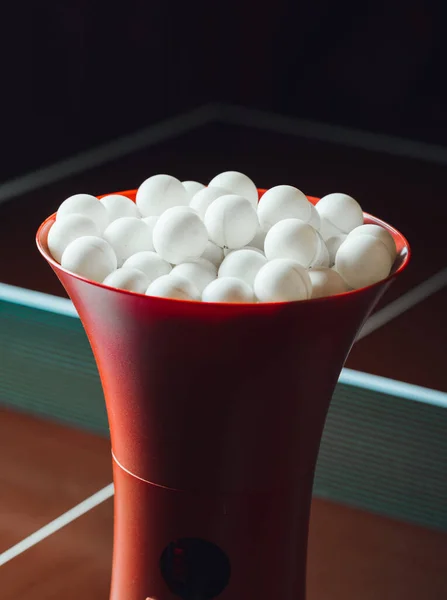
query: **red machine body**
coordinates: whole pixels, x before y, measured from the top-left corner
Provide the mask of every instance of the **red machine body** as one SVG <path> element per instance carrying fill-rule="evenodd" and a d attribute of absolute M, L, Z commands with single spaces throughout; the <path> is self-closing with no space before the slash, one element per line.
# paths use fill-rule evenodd
<path fill-rule="evenodd" d="M 97 363 L 105 395 L 112 442 L 115 489 L 115 526 L 111 600 L 210 600 L 217 597 L 223 600 L 304 600 L 309 513 L 314 472 L 323 428 L 333 390 L 358 331 L 384 292 L 409 262 L 409 245 L 401 234 L 376 218 L 365 214 L 365 222 L 378 223 L 392 233 L 399 253 L 392 274 L 387 279 L 369 287 L 336 296 L 300 302 L 268 304 L 221 304 L 183 301 L 151 297 L 106 287 L 65 271 L 49 254 L 46 237 L 54 219 L 54 214 L 43 223 L 37 235 L 37 245 L 73 301 L 87 333 Z M 136 191 L 121 192 L 134 200 Z"/>

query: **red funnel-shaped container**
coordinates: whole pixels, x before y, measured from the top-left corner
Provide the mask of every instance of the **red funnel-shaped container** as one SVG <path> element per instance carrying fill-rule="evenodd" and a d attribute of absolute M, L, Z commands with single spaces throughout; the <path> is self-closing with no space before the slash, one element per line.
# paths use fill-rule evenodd
<path fill-rule="evenodd" d="M 90 341 L 97 363 L 106 399 L 111 435 L 116 492 L 113 570 L 111 600 L 208 600 L 218 597 L 222 600 L 304 600 L 309 512 L 314 472 L 322 432 L 334 387 L 357 332 L 385 290 L 408 263 L 409 249 L 406 240 L 394 229 L 367 214 L 365 220 L 387 227 L 396 241 L 398 256 L 392 275 L 377 285 L 333 297 L 290 303 L 243 305 L 190 302 L 150 297 L 106 287 L 67 272 L 49 256 L 46 236 L 55 218 L 54 214 L 43 223 L 37 234 L 38 249 L 48 261 L 76 306 Z M 136 192 L 124 192 L 132 200 Z"/>

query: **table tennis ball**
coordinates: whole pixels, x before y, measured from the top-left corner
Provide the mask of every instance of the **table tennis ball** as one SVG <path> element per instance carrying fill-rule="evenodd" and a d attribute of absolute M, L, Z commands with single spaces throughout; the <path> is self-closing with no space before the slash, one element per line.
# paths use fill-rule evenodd
<path fill-rule="evenodd" d="M 317 267 L 307 271 L 312 284 L 312 298 L 317 298 L 330 296 L 346 292 L 350 289 L 338 272 L 330 268 L 322 267 Z"/>
<path fill-rule="evenodd" d="M 329 252 L 325 243 L 323 239 L 320 234 L 316 232 L 318 243 L 316 253 L 314 257 L 309 266 L 309 268 L 322 267 L 330 267 L 330 261 Z"/>
<path fill-rule="evenodd" d="M 208 284 L 216 278 L 216 271 L 213 265 L 209 262 L 209 267 L 203 263 L 197 262 L 186 262 L 175 266 L 172 271 L 172 275 L 180 275 L 192 283 L 196 287 L 200 294 L 201 294 Z"/>
<path fill-rule="evenodd" d="M 202 296 L 202 301 L 207 302 L 245 303 L 255 302 L 255 299 L 252 288 L 245 282 L 235 277 L 220 277 L 210 283 L 204 290 Z"/>
<path fill-rule="evenodd" d="M 258 192 L 255 184 L 249 177 L 242 173 L 235 171 L 227 171 L 215 176 L 209 183 L 209 187 L 220 187 L 229 190 L 230 193 L 244 197 L 252 204 L 253 208 L 257 209 L 258 199 Z"/>
<path fill-rule="evenodd" d="M 126 290 L 144 294 L 146 291 L 150 283 L 148 277 L 141 271 L 137 269 L 128 267 L 122 267 L 112 272 L 104 279 L 103 284 L 112 287 Z"/>
<path fill-rule="evenodd" d="M 262 255 L 263 256 L 265 256 L 264 251 L 260 249 L 257 247 L 249 245 L 247 245 L 242 248 L 243 249 L 252 250 Z"/>
<path fill-rule="evenodd" d="M 225 257 L 231 253 L 235 252 L 239 250 L 244 249 L 252 250 L 262 255 L 263 256 L 265 256 L 264 252 L 258 248 L 253 246 L 247 245 L 239 249 L 234 249 L 224 248 L 223 251 L 224 257 Z"/>
<path fill-rule="evenodd" d="M 151 248 L 148 249 L 153 250 L 154 250 L 153 243 L 153 232 L 155 225 L 158 220 L 159 217 L 155 216 L 148 216 L 150 217 L 145 217 L 141 219 L 148 227 L 150 239 Z"/>
<path fill-rule="evenodd" d="M 200 300 L 200 294 L 196 287 L 190 281 L 179 275 L 174 275 L 171 273 L 168 275 L 163 275 L 151 283 L 146 291 L 146 295 L 167 298 L 186 300 Z"/>
<path fill-rule="evenodd" d="M 205 225 L 197 214 L 188 207 L 182 207 L 178 206 L 169 209 L 162 214 L 154 227 L 153 234 L 153 242 L 156 252 L 167 261 L 173 264 L 178 264 L 184 262 L 192 262 L 203 254 L 207 245 L 208 239 L 208 234 Z"/>
<path fill-rule="evenodd" d="M 378 239 L 383 242 L 389 251 L 393 263 L 397 255 L 397 251 L 395 243 L 391 233 L 384 228 L 378 225 L 374 224 L 364 224 L 352 230 L 348 235 L 349 238 L 355 237 L 361 235 L 369 235 Z"/>
<path fill-rule="evenodd" d="M 259 223 L 264 231 L 268 232 L 273 225 L 282 220 L 292 218 L 298 218 L 305 222 L 309 221 L 312 215 L 311 210 L 311 205 L 306 196 L 298 189 L 292 186 L 286 185 L 279 185 L 270 189 L 259 199 L 258 212 Z"/>
<path fill-rule="evenodd" d="M 308 220 L 308 224 L 312 226 L 315 230 L 320 231 L 321 225 L 321 221 L 320 216 L 314 205 L 310 202 L 309 202 L 311 213 L 310 219 Z"/>
<path fill-rule="evenodd" d="M 348 236 L 345 234 L 338 235 L 332 236 L 325 240 L 326 247 L 329 253 L 329 267 L 333 266 L 335 263 L 335 257 L 337 252 L 339 248 L 346 238 Z"/>
<path fill-rule="evenodd" d="M 248 200 L 241 196 L 237 195 L 224 195 L 216 199 L 208 208 L 205 214 L 204 222 L 210 239 L 219 246 L 233 249 L 240 248 L 251 242 L 257 230 L 259 222 L 255 210 Z"/>
<path fill-rule="evenodd" d="M 119 218 L 126 217 L 140 217 L 140 214 L 136 205 L 134 202 L 125 196 L 116 194 L 118 195 L 109 195 L 100 199 L 100 203 L 105 207 L 108 214 L 109 222 L 110 223 Z"/>
<path fill-rule="evenodd" d="M 182 181 L 182 185 L 183 185 L 188 195 L 189 200 L 190 199 L 199 191 L 205 188 L 205 185 L 201 183 L 196 181 L 189 180 L 187 181 Z"/>
<path fill-rule="evenodd" d="M 111 245 L 105 240 L 97 236 L 84 236 L 74 240 L 67 246 L 62 255 L 61 262 L 62 267 L 69 271 L 86 278 L 92 281 L 101 282 L 113 271 L 117 268 L 117 257 Z"/>
<path fill-rule="evenodd" d="M 316 210 L 318 211 L 321 221 L 320 231 L 324 239 L 337 235 L 341 233 L 347 234 L 355 228 L 363 224 L 363 213 L 361 208 L 357 201 L 348 195 L 340 193 L 332 193 L 321 198 L 316 205 Z"/>
<path fill-rule="evenodd" d="M 210 261 L 206 259 L 202 256 L 200 257 L 194 261 L 194 263 L 202 266 L 213 273 L 215 278 L 216 276 L 217 278 L 218 268 Z"/>
<path fill-rule="evenodd" d="M 296 261 L 285 257 L 268 261 L 259 271 L 256 276 L 254 283 L 254 288 L 255 294 L 260 302 L 282 302 L 304 300 L 310 298 L 312 291 L 312 285 L 307 270 Z"/>
<path fill-rule="evenodd" d="M 59 220 L 56 220 L 49 231 L 47 241 L 50 252 L 53 258 L 60 263 L 63 252 L 70 242 L 82 236 L 100 236 L 99 229 L 93 220 L 86 216 L 81 214 L 69 214 Z"/>
<path fill-rule="evenodd" d="M 393 263 L 388 249 L 383 242 L 376 238 L 369 235 L 359 235 L 351 238 L 348 237 L 341 245 L 336 255 L 335 264 L 335 269 L 342 277 L 350 287 L 356 289 L 370 285 L 382 280 L 389 275 Z"/>
<path fill-rule="evenodd" d="M 253 252 L 256 252 L 262 256 L 265 256 L 264 252 L 258 248 L 255 248 L 255 246 L 242 246 L 242 248 L 236 248 L 238 249 L 234 250 L 231 248 L 223 248 L 224 258 L 233 252 L 238 252 L 238 250 L 253 250 Z"/>
<path fill-rule="evenodd" d="M 266 264 L 267 260 L 260 252 L 248 249 L 234 250 L 227 256 L 225 258 L 220 266 L 218 273 L 218 277 L 235 277 L 245 282 L 251 287 L 253 286 L 255 278 L 260 268 Z"/>
<path fill-rule="evenodd" d="M 141 184 L 136 194 L 136 205 L 143 216 L 159 216 L 166 210 L 175 206 L 188 206 L 189 198 L 187 191 L 179 180 L 169 175 L 159 174 L 148 178 Z"/>
<path fill-rule="evenodd" d="M 250 242 L 250 246 L 253 247 L 257 248 L 263 252 L 264 250 L 264 245 L 266 233 L 267 232 L 263 230 L 259 224 L 258 227 L 254 237 Z"/>
<path fill-rule="evenodd" d="M 137 252 L 153 249 L 152 237 L 149 226 L 140 219 L 133 217 L 122 217 L 112 222 L 106 229 L 103 235 L 104 239 L 108 241 L 115 251 L 118 261 L 118 266 L 122 266 L 125 261 L 131 256 Z"/>
<path fill-rule="evenodd" d="M 60 219 L 70 214 L 82 214 L 90 218 L 94 221 L 101 232 L 103 232 L 109 222 L 108 214 L 106 209 L 96 197 L 88 194 L 76 194 L 63 201 L 57 212 L 56 219 Z"/>
<path fill-rule="evenodd" d="M 218 268 L 220 265 L 224 257 L 223 249 L 218 246 L 209 240 L 201 257 L 201 258 L 205 259 L 209 261 Z"/>
<path fill-rule="evenodd" d="M 318 234 L 311 226 L 298 219 L 291 219 L 281 220 L 273 226 L 269 231 L 266 236 L 264 247 L 266 256 L 268 260 L 279 258 L 288 258 L 296 261 L 307 269 L 316 258 L 320 249 L 320 243 Z"/>
<path fill-rule="evenodd" d="M 129 257 L 123 264 L 123 268 L 130 268 L 137 269 L 143 272 L 148 279 L 148 285 L 156 279 L 171 272 L 172 268 L 170 264 L 153 251 L 141 251 L 143 252 L 138 252 Z"/>
<path fill-rule="evenodd" d="M 203 220 L 206 212 L 209 206 L 218 198 L 222 196 L 231 194 L 230 190 L 225 190 L 224 188 L 216 187 L 206 187 L 195 194 L 191 200 L 189 206 L 195 210 Z"/>

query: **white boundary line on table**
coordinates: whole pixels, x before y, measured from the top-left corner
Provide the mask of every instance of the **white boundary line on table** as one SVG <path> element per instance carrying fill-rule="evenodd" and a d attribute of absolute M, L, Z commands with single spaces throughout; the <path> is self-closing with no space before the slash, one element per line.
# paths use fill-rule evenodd
<path fill-rule="evenodd" d="M 136 151 L 179 136 L 201 126 L 211 123 L 237 125 L 330 143 L 443 165 L 447 165 L 447 148 L 438 145 L 415 141 L 403 138 L 282 115 L 244 107 L 216 103 L 201 106 L 187 113 L 172 117 L 131 134 L 124 136 L 48 166 L 15 178 L 0 184 L 0 204 L 23 194 L 27 193 L 81 172 L 107 163 Z"/>
<path fill-rule="evenodd" d="M 357 337 L 357 342 L 416 305 L 447 286 L 447 268 L 444 268 L 426 280 L 416 286 L 370 316 Z"/>
<path fill-rule="evenodd" d="M 0 554 L 0 567 L 45 539 L 107 500 L 114 495 L 114 484 L 109 484 L 88 498 L 61 515 L 35 532 L 4 552 Z"/>
<path fill-rule="evenodd" d="M 132 153 L 179 136 L 199 127 L 216 121 L 220 110 L 218 105 L 211 104 L 197 108 L 190 112 L 170 118 L 128 135 L 71 157 L 0 184 L 0 204 L 13 198 L 59 181 L 63 179 L 108 163 Z"/>
<path fill-rule="evenodd" d="M 447 393 L 350 369 L 344 367 L 339 379 L 340 383 L 348 385 L 358 385 L 382 393 L 386 393 L 402 397 L 411 400 L 447 408 Z M 0 554 L 0 567 L 11 560 L 42 541 L 113 496 L 114 492 L 113 484 L 110 484 L 35 532 L 17 544 Z M 447 282 L 447 268 L 439 272 L 372 315 L 368 320 L 357 339 L 362 339 L 395 318 L 446 286 Z M 22 305 L 51 311 L 68 316 L 78 316 L 70 300 L 4 284 L 0 284 L 0 299 Z"/>
<path fill-rule="evenodd" d="M 265 111 L 238 106 L 226 105 L 220 105 L 219 122 L 234 125 L 238 125 L 307 139 L 336 144 L 359 149 L 418 160 L 435 164 L 447 165 L 447 148 L 439 145 L 415 141 L 401 137 L 359 130 L 347 127 L 272 113 Z"/>

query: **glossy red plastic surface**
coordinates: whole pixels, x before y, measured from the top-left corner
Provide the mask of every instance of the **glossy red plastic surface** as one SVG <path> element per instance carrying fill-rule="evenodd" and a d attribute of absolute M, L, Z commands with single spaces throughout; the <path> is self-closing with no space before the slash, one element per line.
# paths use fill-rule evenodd
<path fill-rule="evenodd" d="M 178 537 L 200 537 L 215 543 L 228 555 L 231 565 L 231 579 L 219 597 L 223 600 L 269 599 L 304 600 L 308 518 L 314 470 L 327 411 L 337 379 L 360 327 L 391 282 L 409 263 L 409 246 L 401 234 L 375 218 L 365 214 L 365 221 L 381 224 L 393 234 L 399 253 L 391 277 L 375 285 L 337 296 L 301 302 L 269 304 L 213 304 L 156 298 L 114 289 L 85 280 L 62 269 L 49 255 L 46 238 L 55 215 L 44 221 L 37 235 L 38 246 L 75 304 L 90 341 L 96 359 L 106 399 L 114 459 L 115 497 L 115 538 L 111 599 L 116 600 L 175 599 L 160 574 L 159 560 L 164 547 Z M 135 199 L 135 191 L 123 193 Z"/>

